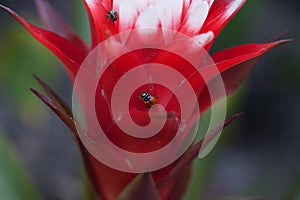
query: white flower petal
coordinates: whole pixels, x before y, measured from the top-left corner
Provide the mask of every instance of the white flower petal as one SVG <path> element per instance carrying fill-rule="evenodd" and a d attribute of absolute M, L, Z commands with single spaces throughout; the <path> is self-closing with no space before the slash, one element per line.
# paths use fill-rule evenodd
<path fill-rule="evenodd" d="M 146 9 L 139 15 L 135 25 L 135 28 L 138 28 L 139 36 L 139 38 L 137 38 L 137 41 L 139 41 L 145 44 L 148 44 L 147 40 L 148 41 L 156 41 L 152 38 L 154 38 L 157 36 L 159 29 L 160 21 L 158 17 L 155 9 L 152 6 Z M 151 28 L 152 29 L 147 29 L 147 28 Z"/>
<path fill-rule="evenodd" d="M 140 13 L 148 7 L 154 6 L 156 3 L 157 2 L 162 0 L 129 0 L 135 3 L 133 4 L 135 4 L 138 11 Z"/>
<path fill-rule="evenodd" d="M 158 27 L 160 23 L 160 21 L 158 17 L 155 9 L 153 8 L 155 7 L 150 7 L 146 9 L 138 16 L 138 17 L 136 21 L 135 26 L 137 28 L 155 27 Z"/>
<path fill-rule="evenodd" d="M 160 0 L 162 1 L 157 1 L 156 5 L 155 3 L 155 8 L 157 12 L 158 17 L 159 17 L 161 22 L 162 28 L 166 28 L 176 30 L 179 28 L 181 22 L 181 18 L 183 9 L 183 1 L 181 0 Z"/>
<path fill-rule="evenodd" d="M 229 5 L 226 10 L 226 13 L 224 15 L 225 18 L 227 18 L 231 16 L 241 5 L 244 5 L 242 4 L 246 1 L 244 0 L 233 0 Z"/>
<path fill-rule="evenodd" d="M 181 28 L 180 27 L 180 31 L 188 35 L 193 35 L 199 33 L 200 30 L 203 24 L 206 19 L 209 9 L 209 3 L 205 0 L 198 1 L 194 0 L 193 0 L 185 16 L 183 24 Z"/>
<path fill-rule="evenodd" d="M 138 13 L 137 8 L 134 2 L 133 1 L 115 0 L 114 2 L 113 9 L 117 11 L 119 16 L 118 20 L 119 30 L 121 32 L 132 29 L 135 23 L 136 18 L 137 20 Z"/>
<path fill-rule="evenodd" d="M 209 43 L 214 37 L 214 33 L 211 31 L 206 32 L 208 33 L 204 33 L 194 36 L 193 38 L 196 42 L 202 46 L 202 47 Z"/>
<path fill-rule="evenodd" d="M 210 8 L 212 4 L 213 4 L 214 0 L 207 0 L 207 1 L 209 5 Z"/>
<path fill-rule="evenodd" d="M 138 12 L 142 12 L 148 5 L 148 1 L 144 0 L 131 0 L 135 5 L 138 11 Z"/>

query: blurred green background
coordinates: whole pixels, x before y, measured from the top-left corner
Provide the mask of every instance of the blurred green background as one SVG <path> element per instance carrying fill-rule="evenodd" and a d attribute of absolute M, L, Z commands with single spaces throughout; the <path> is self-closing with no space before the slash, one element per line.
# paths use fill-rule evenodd
<path fill-rule="evenodd" d="M 261 0 L 253 1 L 249 0 L 244 7 L 233 19 L 220 35 L 211 51 L 215 51 L 236 45 L 246 43 L 266 42 L 285 30 L 290 30 L 284 38 L 293 38 L 294 41 L 279 47 L 262 56 L 258 64 L 237 92 L 228 98 L 229 108 L 228 115 L 243 111 L 245 115 L 226 130 L 213 151 L 204 159 L 195 161 L 196 171 L 188 193 L 186 199 L 218 199 L 235 196 L 256 196 L 265 199 L 277 199 L 300 200 L 300 82 L 300 28 L 299 24 L 300 14 L 300 8 L 298 0 Z M 71 102 L 72 85 L 66 73 L 57 59 L 50 52 L 31 37 L 24 29 L 2 10 L 0 16 L 0 176 L 0 199 L 82 199 L 83 189 L 82 182 L 82 167 L 79 154 L 68 130 L 53 113 L 30 92 L 28 88 L 40 88 L 33 78 L 32 73 L 36 74 L 48 83 L 67 102 Z M 81 1 L 61 0 L 49 0 L 53 5 L 86 41 L 89 41 L 89 29 L 86 15 Z M 8 6 L 35 24 L 39 24 L 33 1 L 9 0 L 0 0 L 0 3 Z"/>

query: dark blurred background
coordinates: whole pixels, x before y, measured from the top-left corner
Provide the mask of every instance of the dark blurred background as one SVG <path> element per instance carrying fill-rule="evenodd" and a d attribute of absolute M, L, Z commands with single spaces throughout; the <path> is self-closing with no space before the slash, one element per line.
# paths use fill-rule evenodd
<path fill-rule="evenodd" d="M 293 41 L 275 49 L 262 56 L 259 62 L 240 89 L 228 98 L 229 109 L 228 115 L 243 111 L 245 115 L 226 130 L 213 151 L 204 159 L 196 161 L 194 165 L 196 170 L 186 199 L 219 199 L 224 197 L 241 196 L 256 196 L 265 199 L 283 199 L 300 200 L 300 85 L 300 28 L 299 24 L 300 14 L 300 5 L 298 0 L 258 0 L 248 2 L 229 24 L 220 35 L 211 51 L 215 51 L 240 44 L 265 42 L 288 30 L 284 37 L 294 39 Z M 36 74 L 48 83 L 67 102 L 71 102 L 72 87 L 69 79 L 58 60 L 44 47 L 37 42 L 18 24 L 7 14 L 0 10 L 0 134 L 5 142 L 6 151 L 18 156 L 20 161 L 9 166 L 11 157 L 6 153 L 0 154 L 0 200 L 5 190 L 5 185 L 19 183 L 17 177 L 19 172 L 8 176 L 7 170 L 1 173 L 1 169 L 14 169 L 14 165 L 21 164 L 29 171 L 25 176 L 26 181 L 30 180 L 32 184 L 31 190 L 40 192 L 38 198 L 49 199 L 82 199 L 83 191 L 83 171 L 79 153 L 69 131 L 55 115 L 29 91 L 30 87 L 41 89 L 32 77 L 32 73 Z M 62 1 L 48 0 L 79 33 L 84 38 L 89 42 L 89 30 L 87 18 L 81 1 L 67 0 Z M 39 24 L 33 1 L 11 0 L 0 0 L 1 4 L 8 6 L 33 23 Z"/>

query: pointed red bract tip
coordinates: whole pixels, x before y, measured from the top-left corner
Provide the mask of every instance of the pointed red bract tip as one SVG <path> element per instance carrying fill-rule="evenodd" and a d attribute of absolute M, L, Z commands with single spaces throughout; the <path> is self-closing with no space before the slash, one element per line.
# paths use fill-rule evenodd
<path fill-rule="evenodd" d="M 83 51 L 64 38 L 55 33 L 40 28 L 35 26 L 30 23 L 13 11 L 7 7 L 4 6 L 0 4 L 0 8 L 7 12 L 19 22 L 33 37 L 45 46 L 51 51 L 65 64 L 66 68 L 69 73 L 71 77 L 75 77 L 80 65 L 84 59 L 86 55 Z"/>

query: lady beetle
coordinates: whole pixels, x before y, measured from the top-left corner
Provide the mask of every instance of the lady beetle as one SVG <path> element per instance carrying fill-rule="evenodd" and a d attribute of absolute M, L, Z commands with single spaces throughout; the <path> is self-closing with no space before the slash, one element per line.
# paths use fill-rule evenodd
<path fill-rule="evenodd" d="M 108 18 L 112 21 L 114 22 L 117 21 L 118 17 L 118 13 L 114 10 L 109 10 L 107 14 Z"/>
<path fill-rule="evenodd" d="M 142 99 L 144 103 L 147 108 L 149 108 L 153 105 L 157 104 L 158 101 L 158 97 L 157 96 L 153 96 L 150 94 L 144 91 L 144 92 L 141 93 L 140 97 L 141 101 Z"/>

